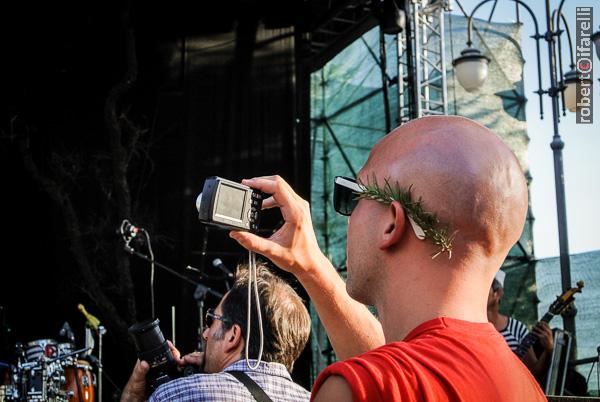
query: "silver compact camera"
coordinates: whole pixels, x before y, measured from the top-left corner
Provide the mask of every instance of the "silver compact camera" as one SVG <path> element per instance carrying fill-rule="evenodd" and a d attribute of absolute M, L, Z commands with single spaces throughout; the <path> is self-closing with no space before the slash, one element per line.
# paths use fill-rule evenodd
<path fill-rule="evenodd" d="M 253 232 L 257 232 L 259 227 L 263 197 L 263 193 L 242 184 L 215 176 L 206 179 L 202 191 L 197 198 L 196 205 L 199 215 L 199 220 L 204 224 L 231 230 L 243 230 Z"/>

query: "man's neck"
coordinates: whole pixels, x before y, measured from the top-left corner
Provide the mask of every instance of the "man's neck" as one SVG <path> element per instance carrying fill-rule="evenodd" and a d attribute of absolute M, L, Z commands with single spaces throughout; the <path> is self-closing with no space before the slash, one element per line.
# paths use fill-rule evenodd
<path fill-rule="evenodd" d="M 413 267 L 402 269 L 402 275 L 390 275 L 381 286 L 381 291 L 377 300 L 376 305 L 387 343 L 401 341 L 415 328 L 425 322 L 438 317 L 448 317 L 466 321 L 483 323 L 488 322 L 486 314 L 486 308 L 489 285 L 486 275 L 477 270 L 478 266 L 467 267 L 460 271 L 452 272 L 453 267 L 439 266 L 431 264 L 427 267 Z"/>
<path fill-rule="evenodd" d="M 216 366 L 212 372 L 207 371 L 207 373 L 217 372 L 221 372 L 225 370 L 225 369 L 238 361 L 242 360 L 244 358 L 242 354 L 243 354 L 244 348 L 237 350 L 223 357 L 223 360 Z"/>
<path fill-rule="evenodd" d="M 240 356 L 239 355 L 237 359 L 230 360 L 225 364 L 223 366 L 221 371 L 223 371 L 234 364 L 245 359 Z"/>

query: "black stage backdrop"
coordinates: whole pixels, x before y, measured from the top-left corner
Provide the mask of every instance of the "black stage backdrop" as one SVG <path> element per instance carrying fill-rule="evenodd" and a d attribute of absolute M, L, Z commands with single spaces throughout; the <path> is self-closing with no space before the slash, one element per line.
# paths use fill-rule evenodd
<path fill-rule="evenodd" d="M 33 3 L 1 7 L 2 47 L 0 146 L 1 204 L 3 237 L 0 279 L 0 362 L 14 359 L 14 343 L 57 337 L 59 329 L 66 320 L 75 331 L 77 347 L 83 347 L 84 319 L 75 306 L 80 302 L 107 327 L 104 349 L 105 377 L 104 400 L 112 400 L 126 381 L 136 358 L 126 327 L 150 316 L 150 264 L 123 252 L 123 241 L 114 233 L 124 218 L 149 231 L 156 260 L 198 281 L 200 277 L 183 267 L 189 265 L 218 276 L 210 262 L 218 256 L 232 269 L 247 256 L 221 231 L 207 230 L 198 223 L 194 203 L 205 177 L 215 175 L 233 179 L 276 173 L 290 180 L 305 197 L 309 192 L 308 139 L 301 128 L 306 110 L 304 82 L 299 78 L 290 6 L 285 11 L 269 8 L 277 2 L 242 2 L 210 4 L 203 2 L 170 2 L 162 7 L 122 2 Z M 171 306 L 175 306 L 177 345 L 184 353 L 193 350 L 197 341 L 198 316 L 193 286 L 156 267 L 155 286 L 156 311 L 164 334 L 171 339 Z M 309 353 L 304 353 L 293 374 L 298 381 L 309 388 Z M 265 227 L 275 229 L 282 217 L 276 212 L 269 212 Z M 224 293 L 224 281 L 202 279 L 202 283 Z M 215 306 L 219 299 L 208 295 L 205 306 Z M 135 243 L 135 248 L 147 254 L 146 243 Z M 291 280 L 304 298 L 304 291 Z"/>

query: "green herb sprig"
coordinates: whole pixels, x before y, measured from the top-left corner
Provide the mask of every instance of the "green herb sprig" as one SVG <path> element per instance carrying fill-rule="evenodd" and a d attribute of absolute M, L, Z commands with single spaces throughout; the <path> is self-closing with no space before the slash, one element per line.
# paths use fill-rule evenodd
<path fill-rule="evenodd" d="M 456 232 L 450 233 L 449 227 L 439 227 L 441 226 L 436 214 L 425 211 L 423 207 L 423 202 L 420 196 L 417 201 L 413 201 L 411 192 L 412 190 L 412 185 L 406 189 L 401 187 L 397 182 L 394 186 L 391 185 L 389 178 L 385 178 L 385 184 L 382 188 L 374 176 L 372 183 L 364 183 L 359 180 L 359 184 L 363 187 L 363 192 L 356 194 L 358 199 L 368 199 L 380 202 L 388 205 L 397 200 L 402 206 L 408 215 L 423 231 L 425 239 L 439 247 L 439 251 L 431 255 L 432 259 L 443 253 L 447 252 L 449 260 L 452 256 L 452 252 L 453 242 Z"/>

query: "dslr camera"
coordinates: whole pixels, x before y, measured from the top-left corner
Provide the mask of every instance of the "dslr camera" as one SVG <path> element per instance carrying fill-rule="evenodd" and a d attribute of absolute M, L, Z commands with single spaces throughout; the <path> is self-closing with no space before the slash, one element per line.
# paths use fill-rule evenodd
<path fill-rule="evenodd" d="M 146 376 L 150 391 L 152 392 L 161 385 L 174 379 L 180 376 L 177 369 L 177 365 L 175 361 L 172 353 L 159 327 L 159 319 L 155 319 L 137 323 L 131 326 L 128 330 L 134 341 L 138 358 L 147 362 L 150 367 L 149 371 Z"/>
<path fill-rule="evenodd" d="M 202 192 L 197 196 L 196 205 L 199 215 L 199 220 L 205 224 L 231 230 L 238 230 L 254 232 L 258 232 L 262 205 L 263 193 L 242 184 L 238 183 L 215 176 L 205 180 Z"/>

